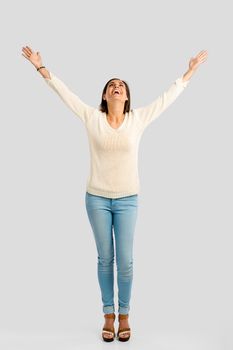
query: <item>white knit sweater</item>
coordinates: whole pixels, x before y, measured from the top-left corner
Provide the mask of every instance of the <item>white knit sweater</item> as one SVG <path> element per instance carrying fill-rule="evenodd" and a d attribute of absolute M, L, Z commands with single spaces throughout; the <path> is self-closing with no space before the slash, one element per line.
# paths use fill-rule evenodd
<path fill-rule="evenodd" d="M 138 153 L 139 143 L 142 135 L 147 126 L 156 118 L 177 98 L 190 81 L 183 82 L 181 77 L 177 78 L 168 89 L 164 92 L 153 102 L 145 107 L 135 109 L 131 109 L 129 113 L 126 113 L 122 124 L 116 129 L 109 124 L 106 114 L 97 109 L 86 104 L 74 93 L 57 77 L 50 71 L 51 79 L 43 78 L 47 83 L 60 97 L 64 102 L 83 122 L 87 130 L 91 160 L 90 174 L 86 186 L 86 191 L 92 194 L 109 198 L 118 198 L 138 194 L 140 190 L 138 167 Z"/>

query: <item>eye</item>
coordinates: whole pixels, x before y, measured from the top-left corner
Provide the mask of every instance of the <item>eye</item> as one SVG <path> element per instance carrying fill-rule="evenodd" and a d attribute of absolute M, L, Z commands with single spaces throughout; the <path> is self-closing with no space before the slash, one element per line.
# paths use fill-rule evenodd
<path fill-rule="evenodd" d="M 109 86 L 115 85 L 114 84 L 114 83 L 110 83 Z M 124 84 L 122 83 L 118 84 L 121 86 L 124 86 Z"/>

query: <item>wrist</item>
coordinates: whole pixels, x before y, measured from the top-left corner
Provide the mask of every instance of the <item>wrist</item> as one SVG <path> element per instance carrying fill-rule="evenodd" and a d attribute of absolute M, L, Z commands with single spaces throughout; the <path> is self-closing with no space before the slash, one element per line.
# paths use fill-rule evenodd
<path fill-rule="evenodd" d="M 189 67 L 188 72 L 193 73 L 194 73 L 196 69 L 190 68 Z"/>
<path fill-rule="evenodd" d="M 194 73 L 192 69 L 189 68 L 184 74 L 182 78 L 183 83 L 184 82 L 189 81 L 193 74 Z"/>
<path fill-rule="evenodd" d="M 42 66 L 43 66 L 42 62 L 41 64 L 34 64 L 34 67 L 37 69 Z"/>

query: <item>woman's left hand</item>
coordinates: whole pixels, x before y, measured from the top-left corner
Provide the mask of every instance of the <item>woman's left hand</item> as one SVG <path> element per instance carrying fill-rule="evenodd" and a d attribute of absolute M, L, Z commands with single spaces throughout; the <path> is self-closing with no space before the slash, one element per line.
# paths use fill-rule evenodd
<path fill-rule="evenodd" d="M 196 57 L 192 57 L 189 62 L 189 69 L 193 71 L 194 71 L 198 68 L 201 63 L 205 62 L 208 56 L 208 54 L 206 50 L 202 50 L 201 53 L 200 51 Z"/>

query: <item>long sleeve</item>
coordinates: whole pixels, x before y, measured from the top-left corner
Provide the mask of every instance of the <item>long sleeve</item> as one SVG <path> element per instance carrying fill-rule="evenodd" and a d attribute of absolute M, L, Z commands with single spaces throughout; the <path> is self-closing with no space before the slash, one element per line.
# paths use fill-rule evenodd
<path fill-rule="evenodd" d="M 67 106 L 85 123 L 86 123 L 88 119 L 91 115 L 95 108 L 87 105 L 74 93 L 57 77 L 51 72 L 49 71 L 51 78 L 51 79 L 47 78 L 43 78 L 46 82 L 60 97 Z"/>
<path fill-rule="evenodd" d="M 181 76 L 174 81 L 174 83 L 153 102 L 147 106 L 145 107 L 138 108 L 134 110 L 139 119 L 140 123 L 142 124 L 142 128 L 143 130 L 155 119 L 170 105 L 175 101 L 175 100 L 181 93 L 188 84 L 190 80 L 183 82 Z"/>

